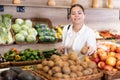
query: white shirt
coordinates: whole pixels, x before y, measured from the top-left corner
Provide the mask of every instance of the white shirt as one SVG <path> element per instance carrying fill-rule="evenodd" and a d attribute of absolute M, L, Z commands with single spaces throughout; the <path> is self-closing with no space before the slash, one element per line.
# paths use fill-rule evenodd
<path fill-rule="evenodd" d="M 63 36 L 62 45 L 65 46 L 67 48 L 71 48 L 76 54 L 76 55 L 80 54 L 82 48 L 87 44 L 87 46 L 93 47 L 96 51 L 96 40 L 95 35 L 93 30 L 85 25 L 82 26 L 82 27 L 78 32 L 74 33 L 72 29 L 74 29 L 72 27 L 74 26 L 71 25 L 68 30 L 68 25 L 63 28 L 63 33 L 62 38 Z"/>

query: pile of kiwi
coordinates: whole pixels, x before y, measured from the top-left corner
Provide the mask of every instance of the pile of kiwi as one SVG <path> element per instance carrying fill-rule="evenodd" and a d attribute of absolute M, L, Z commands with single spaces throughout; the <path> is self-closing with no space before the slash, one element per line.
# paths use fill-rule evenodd
<path fill-rule="evenodd" d="M 46 59 L 41 62 L 41 64 L 38 64 L 36 67 L 37 70 L 40 71 L 41 71 L 47 74 L 52 77 L 56 78 L 60 78 L 64 79 L 69 78 L 75 78 L 85 76 L 94 74 L 98 73 L 98 71 L 96 63 L 90 60 L 84 61 L 84 62 L 79 60 L 77 56 L 76 57 L 75 53 L 69 53 L 68 55 L 64 55 L 60 56 L 56 55 L 52 55 L 49 60 L 46 60 Z"/>

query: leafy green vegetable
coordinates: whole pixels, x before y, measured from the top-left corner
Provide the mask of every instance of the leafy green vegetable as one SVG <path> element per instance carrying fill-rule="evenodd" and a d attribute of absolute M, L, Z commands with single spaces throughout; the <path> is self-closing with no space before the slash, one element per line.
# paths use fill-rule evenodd
<path fill-rule="evenodd" d="M 15 35 L 16 42 L 17 41 L 24 42 L 25 40 L 25 39 L 24 35 L 18 33 L 18 34 Z"/>
<path fill-rule="evenodd" d="M 15 23 L 20 25 L 24 24 L 24 20 L 20 18 L 17 18 L 15 21 Z"/>
<path fill-rule="evenodd" d="M 36 40 L 36 36 L 32 35 L 28 35 L 26 39 L 28 43 L 29 42 L 35 42 Z"/>
<path fill-rule="evenodd" d="M 15 33 L 17 33 L 21 30 L 21 26 L 18 24 L 14 24 L 13 23 L 12 28 Z"/>

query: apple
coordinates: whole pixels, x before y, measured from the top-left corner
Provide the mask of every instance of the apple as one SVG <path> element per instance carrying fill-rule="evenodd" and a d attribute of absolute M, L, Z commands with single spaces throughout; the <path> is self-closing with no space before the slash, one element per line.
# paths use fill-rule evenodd
<path fill-rule="evenodd" d="M 93 58 L 92 60 L 97 63 L 100 61 L 99 57 L 95 57 L 97 58 Z"/>
<path fill-rule="evenodd" d="M 107 58 L 105 62 L 106 62 L 106 64 L 111 66 L 115 66 L 116 64 L 117 59 L 114 57 L 111 56 Z"/>
<path fill-rule="evenodd" d="M 110 52 L 106 54 L 109 56 L 113 56 L 114 57 L 116 53 L 114 52 Z"/>
<path fill-rule="evenodd" d="M 116 52 L 120 54 L 120 46 L 118 46 L 117 45 Z"/>
<path fill-rule="evenodd" d="M 104 70 L 111 71 L 113 70 L 113 67 L 109 65 L 105 65 L 104 68 Z"/>
<path fill-rule="evenodd" d="M 97 66 L 98 64 L 98 68 L 103 69 L 104 69 L 105 65 L 106 65 L 104 61 L 99 61 L 101 62 L 98 62 Z"/>
<path fill-rule="evenodd" d="M 119 61 L 120 59 L 120 54 L 118 53 L 116 53 L 115 56 Z"/>
<path fill-rule="evenodd" d="M 115 52 L 117 48 L 117 46 L 115 45 L 111 45 L 110 47 L 110 51 L 113 52 Z"/>
<path fill-rule="evenodd" d="M 117 35 L 117 38 L 120 39 L 120 35 Z"/>
<path fill-rule="evenodd" d="M 116 63 L 116 67 L 119 71 L 120 69 L 120 61 L 119 59 Z"/>
<path fill-rule="evenodd" d="M 108 57 L 106 52 L 104 51 L 103 51 L 99 54 L 100 60 L 105 61 L 107 58 Z"/>

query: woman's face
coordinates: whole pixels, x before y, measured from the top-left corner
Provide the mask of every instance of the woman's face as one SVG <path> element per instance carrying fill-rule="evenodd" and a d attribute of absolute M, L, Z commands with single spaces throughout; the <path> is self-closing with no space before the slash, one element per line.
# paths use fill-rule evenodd
<path fill-rule="evenodd" d="M 76 6 L 77 7 L 72 8 L 70 16 L 70 18 L 73 24 L 83 24 L 84 22 L 84 17 L 85 17 L 84 13 L 80 7 Z"/>

